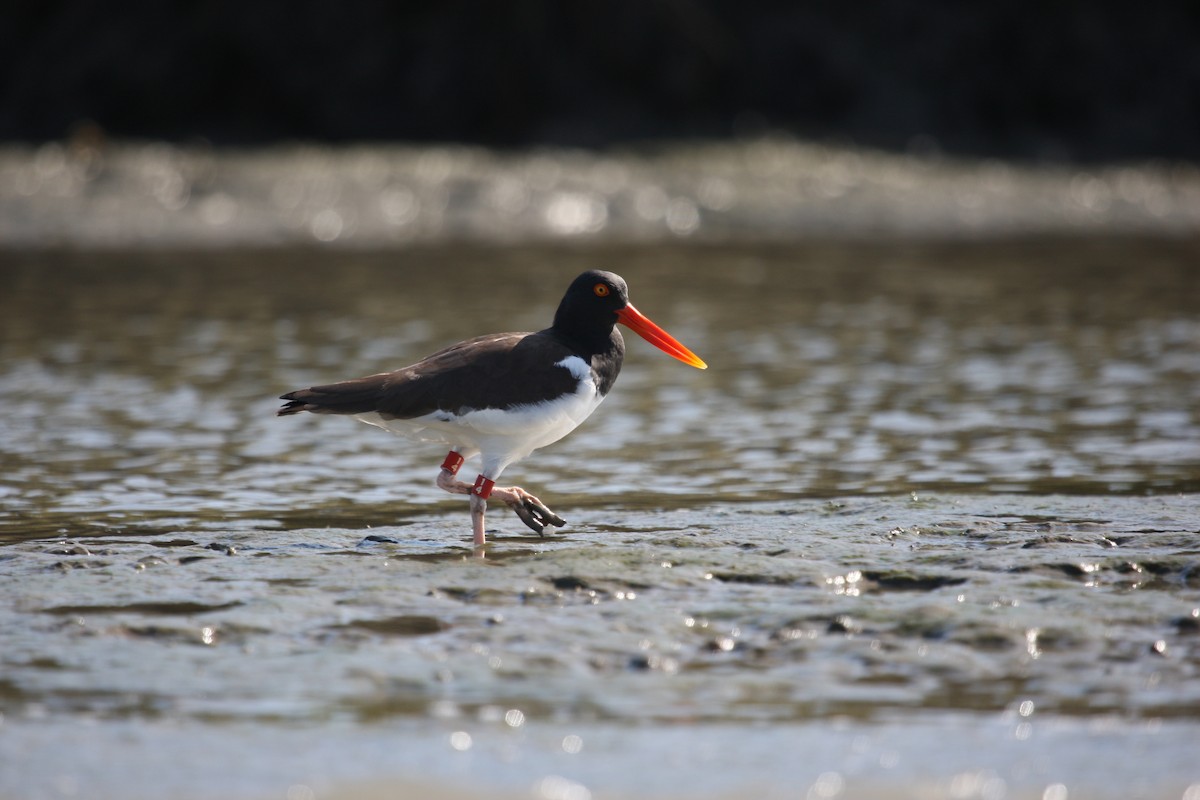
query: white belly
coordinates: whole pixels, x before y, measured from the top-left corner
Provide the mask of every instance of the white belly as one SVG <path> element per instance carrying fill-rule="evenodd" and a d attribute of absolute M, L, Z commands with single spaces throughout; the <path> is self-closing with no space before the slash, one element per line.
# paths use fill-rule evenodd
<path fill-rule="evenodd" d="M 567 368 L 578 379 L 575 391 L 554 400 L 499 409 L 470 409 L 458 413 L 439 411 L 409 419 L 385 419 L 375 412 L 355 415 L 357 419 L 412 439 L 438 443 L 457 449 L 465 455 L 481 452 L 485 468 L 500 469 L 538 449 L 561 439 L 585 420 L 598 406 L 604 397 L 598 393 L 589 365 L 577 356 L 569 356 L 555 365 Z"/>

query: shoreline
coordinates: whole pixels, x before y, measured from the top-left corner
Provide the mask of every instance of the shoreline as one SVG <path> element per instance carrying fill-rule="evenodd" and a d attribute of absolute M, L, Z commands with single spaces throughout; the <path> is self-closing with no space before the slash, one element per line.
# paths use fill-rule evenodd
<path fill-rule="evenodd" d="M 633 244 L 754 242 L 785 243 L 813 239 L 933 239 L 970 240 L 1053 236 L 1190 236 L 1200 229 L 1200 167 L 1184 163 L 1155 162 L 1097 167 L 1033 166 L 996 161 L 922 157 L 809 144 L 788 138 L 726 143 L 689 143 L 603 152 L 557 149 L 503 152 L 468 146 L 361 145 L 334 147 L 293 144 L 257 149 L 217 149 L 160 143 L 54 142 L 38 146 L 0 145 L 0 249 L 191 248 L 322 246 L 373 249 L 452 243 L 490 244 L 569 243 Z"/>

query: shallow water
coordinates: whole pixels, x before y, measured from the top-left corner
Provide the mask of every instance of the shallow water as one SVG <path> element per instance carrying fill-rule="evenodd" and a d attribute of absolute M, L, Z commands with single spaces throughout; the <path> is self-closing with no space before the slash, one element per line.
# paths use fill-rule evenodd
<path fill-rule="evenodd" d="M 1200 734 L 1200 320 L 1194 239 L 1055 239 L 982 243 L 834 242 L 765 246 L 432 247 L 398 252 L 273 251 L 0 253 L 0 587 L 0 797 L 213 797 L 477 795 L 552 797 L 796 796 L 1067 797 L 1178 797 L 1200 791 L 1194 752 Z M 506 472 L 569 520 L 561 535 L 538 538 L 497 509 L 484 559 L 471 552 L 466 504 L 432 486 L 443 453 L 345 419 L 272 416 L 281 391 L 401 366 L 468 334 L 544 327 L 568 279 L 594 265 L 625 275 L 635 304 L 708 361 L 709 371 L 689 370 L 634 338 L 614 394 L 578 432 Z"/>

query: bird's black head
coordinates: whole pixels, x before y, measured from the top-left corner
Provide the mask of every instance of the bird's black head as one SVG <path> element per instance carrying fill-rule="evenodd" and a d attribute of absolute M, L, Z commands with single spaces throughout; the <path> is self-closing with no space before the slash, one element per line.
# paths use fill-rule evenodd
<path fill-rule="evenodd" d="M 555 315 L 553 327 L 562 333 L 585 342 L 602 339 L 607 341 L 618 318 L 617 312 L 629 305 L 627 285 L 621 277 L 613 273 L 599 270 L 589 270 L 577 277 L 567 289 Z"/>
<path fill-rule="evenodd" d="M 614 330 L 616 322 L 620 322 L 662 351 L 683 362 L 702 369 L 707 368 L 703 361 L 639 311 L 629 302 L 627 285 L 621 277 L 611 272 L 592 270 L 579 275 L 568 288 L 555 315 L 553 331 L 582 345 L 594 353 L 609 351 L 623 355 L 624 347 L 620 333 Z"/>

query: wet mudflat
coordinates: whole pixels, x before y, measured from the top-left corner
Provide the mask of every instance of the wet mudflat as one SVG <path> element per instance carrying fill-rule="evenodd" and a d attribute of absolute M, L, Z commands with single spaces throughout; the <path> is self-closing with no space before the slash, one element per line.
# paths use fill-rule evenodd
<path fill-rule="evenodd" d="M 5 253 L 0 258 L 0 459 L 0 764 L 0 797 L 381 797 L 385 796 L 616 797 L 1181 797 L 1200 786 L 1194 755 L 1200 736 L 1200 325 L 1194 240 L 1065 240 L 740 246 L 432 247 L 395 252 L 295 251 Z M 589 266 L 612 268 L 628 279 L 634 302 L 708 361 L 709 371 L 688 370 L 630 336 L 626 366 L 611 397 L 578 432 L 506 472 L 569 520 L 561 535 L 538 538 L 497 510 L 487 552 L 471 551 L 466 503 L 432 486 L 443 453 L 342 418 L 273 418 L 274 396 L 292 388 L 398 367 L 471 333 L 544 327 L 568 279 Z"/>

